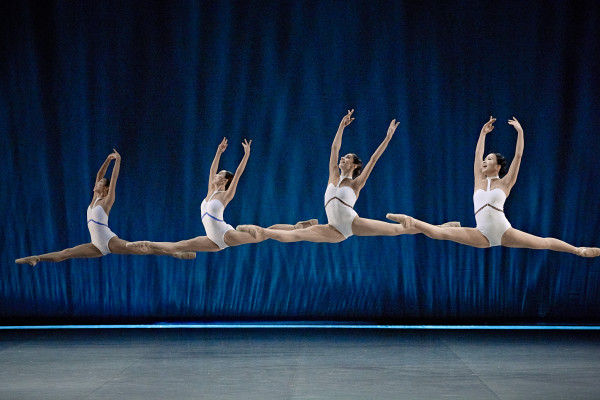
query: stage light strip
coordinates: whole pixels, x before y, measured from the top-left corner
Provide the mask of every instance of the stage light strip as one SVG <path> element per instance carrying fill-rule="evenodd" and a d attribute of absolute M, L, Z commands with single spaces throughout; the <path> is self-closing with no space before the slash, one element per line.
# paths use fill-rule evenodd
<path fill-rule="evenodd" d="M 338 324 L 268 323 L 201 323 L 197 324 L 183 323 L 159 323 L 155 324 L 129 325 L 128 324 L 108 325 L 40 325 L 18 326 L 0 326 L 0 330 L 28 330 L 83 329 L 368 329 L 391 330 L 575 330 L 579 331 L 588 330 L 600 330 L 600 326 L 594 325 L 480 325 L 373 325 L 351 324 Z"/>

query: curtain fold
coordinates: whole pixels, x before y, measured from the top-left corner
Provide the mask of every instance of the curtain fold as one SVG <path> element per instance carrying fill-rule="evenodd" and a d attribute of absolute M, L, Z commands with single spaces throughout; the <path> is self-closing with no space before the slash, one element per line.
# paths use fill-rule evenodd
<path fill-rule="evenodd" d="M 600 319 L 600 261 L 547 251 L 503 248 L 477 249 L 421 236 L 353 237 L 339 244 L 262 242 L 199 255 L 191 262 L 162 257 L 109 255 L 101 258 L 40 264 L 34 268 L 13 264 L 16 258 L 63 249 L 90 241 L 85 218 L 97 170 L 114 147 L 123 158 L 109 225 L 124 240 L 175 241 L 204 235 L 199 207 L 206 194 L 209 167 L 221 138 L 230 139 L 219 168 L 234 171 L 243 156 L 242 139 L 253 139 L 250 159 L 224 220 L 233 225 L 253 223 L 264 226 L 314 218 L 326 224 L 323 202 L 331 141 L 346 110 L 354 107 L 356 120 L 345 130 L 341 154 L 356 152 L 365 164 L 385 136 L 391 118 L 401 123 L 354 206 L 361 217 L 384 220 L 387 212 L 408 214 L 435 224 L 454 219 L 473 227 L 473 155 L 479 131 L 491 114 L 498 118 L 494 132 L 487 137 L 486 152 L 499 151 L 512 161 L 516 142 L 515 130 L 505 122 L 515 115 L 525 131 L 525 149 L 518 180 L 506 203 L 506 214 L 513 227 L 539 236 L 559 238 L 578 246 L 600 246 L 599 172 L 596 163 L 600 149 L 597 128 L 600 111 L 600 8 L 596 2 L 502 2 L 492 6 L 474 2 L 264 2 L 49 2 L 13 1 L 4 3 L 0 71 L 0 124 L 5 150 L 0 161 L 5 178 L 0 190 L 4 222 L 1 227 L 0 324 L 22 321 L 308 320 L 351 320 L 393 322 L 561 322 L 594 323 Z"/>

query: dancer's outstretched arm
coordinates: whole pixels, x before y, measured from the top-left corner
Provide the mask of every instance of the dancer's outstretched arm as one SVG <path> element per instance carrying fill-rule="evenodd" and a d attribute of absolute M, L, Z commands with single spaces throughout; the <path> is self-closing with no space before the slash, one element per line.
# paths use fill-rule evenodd
<path fill-rule="evenodd" d="M 331 148 L 329 164 L 329 174 L 328 183 L 337 184 L 339 180 L 340 176 L 338 164 L 339 164 L 339 153 L 341 146 L 344 128 L 350 124 L 355 119 L 351 117 L 355 109 L 348 110 L 348 114 L 344 116 L 340 123 L 332 144 Z M 304 221 L 300 221 L 293 225 L 291 224 L 278 224 L 269 226 L 269 229 L 278 230 L 289 231 L 308 228 L 318 224 L 317 218 Z"/>
<path fill-rule="evenodd" d="M 502 179 L 505 181 L 509 191 L 510 191 L 516 182 L 522 158 L 524 147 L 524 139 L 523 130 L 519 122 L 513 117 L 508 123 L 513 126 L 516 130 L 518 134 L 514 158 L 513 159 L 510 166 L 507 175 Z"/>
<path fill-rule="evenodd" d="M 225 193 L 224 198 L 223 205 L 226 207 L 229 202 L 234 198 L 239 180 L 244 171 L 248 161 L 250 154 L 250 148 L 252 140 L 248 142 L 246 138 L 242 143 L 244 150 L 244 155 L 240 163 L 228 188 Z"/>
<path fill-rule="evenodd" d="M 339 152 L 341 147 L 342 139 L 344 128 L 350 124 L 354 119 L 352 116 L 354 109 L 348 111 L 347 115 L 345 115 L 340 123 L 332 144 L 331 149 L 329 165 L 329 183 L 337 184 L 340 177 L 339 169 L 338 165 L 339 161 Z"/>
<path fill-rule="evenodd" d="M 357 178 L 353 180 L 352 184 L 354 189 L 358 193 L 363 188 L 373 169 L 378 160 L 385 150 L 390 141 L 393 136 L 396 129 L 399 124 L 394 118 L 390 123 L 387 131 L 386 136 L 383 141 L 378 147 L 364 168 L 361 174 Z"/>
<path fill-rule="evenodd" d="M 476 147 L 475 153 L 474 168 L 474 186 L 476 186 L 480 181 L 485 179 L 486 177 L 482 170 L 483 170 L 483 162 L 485 147 L 485 143 L 486 135 L 491 132 L 494 128 L 493 123 L 497 120 L 490 115 L 490 120 L 482 127 Z"/>
<path fill-rule="evenodd" d="M 113 148 L 113 153 L 110 155 L 115 161 L 112 172 L 111 177 L 108 193 L 104 201 L 103 207 L 108 216 L 116 198 L 116 185 L 120 170 L 121 157 L 119 153 Z"/>
<path fill-rule="evenodd" d="M 95 184 L 97 184 L 104 176 L 105 175 L 107 170 L 110 163 L 114 158 L 114 153 L 112 153 L 108 155 L 106 159 L 103 163 L 98 172 L 96 177 Z"/>
<path fill-rule="evenodd" d="M 220 159 L 221 156 L 226 149 L 228 144 L 227 138 L 223 138 L 217 149 L 216 153 L 210 168 L 209 175 L 207 182 L 208 182 L 207 197 L 210 196 L 213 189 L 212 184 L 213 179 L 217 173 L 218 168 Z"/>

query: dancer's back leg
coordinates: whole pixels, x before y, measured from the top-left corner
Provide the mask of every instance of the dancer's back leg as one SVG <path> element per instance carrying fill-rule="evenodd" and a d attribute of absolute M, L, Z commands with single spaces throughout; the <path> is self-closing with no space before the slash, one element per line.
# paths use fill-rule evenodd
<path fill-rule="evenodd" d="M 102 257 L 102 252 L 91 243 L 85 243 L 87 244 L 78 245 L 74 247 L 65 249 L 57 252 L 53 252 L 35 256 L 31 256 L 15 260 L 16 263 L 21 264 L 29 264 L 34 266 L 39 262 L 45 261 L 48 262 L 60 262 L 67 259 L 78 258 L 91 258 Z"/>
<path fill-rule="evenodd" d="M 386 217 L 402 224 L 405 228 L 410 229 L 416 228 L 418 232 L 422 233 L 431 238 L 441 240 L 447 240 L 479 248 L 484 248 L 491 247 L 488 240 L 477 228 L 451 227 L 443 227 L 430 224 L 402 214 L 388 214 Z"/>

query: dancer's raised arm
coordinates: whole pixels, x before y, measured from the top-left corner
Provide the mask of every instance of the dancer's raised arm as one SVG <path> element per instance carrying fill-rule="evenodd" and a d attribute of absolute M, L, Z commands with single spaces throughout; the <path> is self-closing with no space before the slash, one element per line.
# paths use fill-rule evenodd
<path fill-rule="evenodd" d="M 483 162 L 485 147 L 485 139 L 487 134 L 491 132 L 494 128 L 493 123 L 497 120 L 490 115 L 490 120 L 482 127 L 479 138 L 477 144 L 475 153 L 474 170 L 474 175 L 475 185 L 481 180 L 485 179 L 485 175 L 482 170 L 483 168 Z"/>
<path fill-rule="evenodd" d="M 390 123 L 387 132 L 386 137 L 376 150 L 364 168 L 362 172 L 353 182 L 354 189 L 358 192 L 363 188 L 376 163 L 387 147 L 390 141 L 393 136 L 396 129 L 399 124 L 394 118 Z"/>
<path fill-rule="evenodd" d="M 116 197 L 116 185 L 118 177 L 120 170 L 121 157 L 119 153 L 113 148 L 113 153 L 109 157 L 115 160 L 111 176 L 108 192 L 105 199 L 106 199 L 103 205 L 105 210 L 108 215 L 115 201 Z"/>
<path fill-rule="evenodd" d="M 336 184 L 339 179 L 339 169 L 338 165 L 339 159 L 339 151 L 341 147 L 342 139 L 344 128 L 350 124 L 354 119 L 352 116 L 354 109 L 348 111 L 347 115 L 345 115 L 340 123 L 336 134 L 332 144 L 331 149 L 329 167 L 329 183 Z"/>
<path fill-rule="evenodd" d="M 232 200 L 235 195 L 237 186 L 240 178 L 244 171 L 248 160 L 250 155 L 250 147 L 252 140 L 248 142 L 245 138 L 243 143 L 242 141 L 242 145 L 244 149 L 244 155 L 241 161 L 227 190 L 224 197 L 224 207 Z"/>
<path fill-rule="evenodd" d="M 511 189 L 516 182 L 522 158 L 524 146 L 524 139 L 523 130 L 519 122 L 514 117 L 507 122 L 513 126 L 516 130 L 518 134 L 516 148 L 514 157 L 510 165 L 508 172 L 503 180 L 506 180 L 509 190 Z"/>
<path fill-rule="evenodd" d="M 104 176 L 105 175 L 107 170 L 110 163 L 114 158 L 114 154 L 112 153 L 108 155 L 106 159 L 103 163 L 98 172 L 96 177 L 95 184 L 97 184 Z"/>
<path fill-rule="evenodd" d="M 223 138 L 217 149 L 216 153 L 210 168 L 208 182 L 207 197 L 211 194 L 213 190 L 213 179 L 217 172 L 221 155 L 226 150 L 228 143 L 227 138 Z"/>

